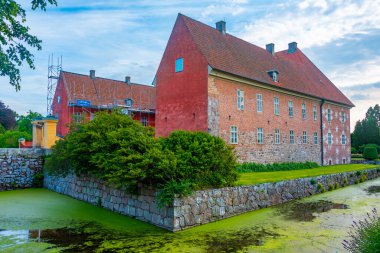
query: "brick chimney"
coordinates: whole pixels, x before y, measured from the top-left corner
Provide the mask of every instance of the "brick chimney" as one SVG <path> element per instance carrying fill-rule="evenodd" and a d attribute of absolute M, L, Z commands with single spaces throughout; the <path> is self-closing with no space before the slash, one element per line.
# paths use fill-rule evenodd
<path fill-rule="evenodd" d="M 91 79 L 95 79 L 96 78 L 95 75 L 95 70 L 90 70 L 90 74 L 89 75 Z"/>
<path fill-rule="evenodd" d="M 296 42 L 292 42 L 288 44 L 288 53 L 290 54 L 296 52 L 297 48 L 297 44 Z"/>
<path fill-rule="evenodd" d="M 226 22 L 224 21 L 220 21 L 216 23 L 216 28 L 219 32 L 223 34 L 223 35 L 226 34 Z"/>
<path fill-rule="evenodd" d="M 126 76 L 125 79 L 125 83 L 130 84 L 131 84 L 131 77 L 130 76 Z"/>
<path fill-rule="evenodd" d="M 274 55 L 275 51 L 274 53 L 274 47 L 275 47 L 274 43 L 271 43 L 266 45 L 266 50 L 272 55 Z"/>

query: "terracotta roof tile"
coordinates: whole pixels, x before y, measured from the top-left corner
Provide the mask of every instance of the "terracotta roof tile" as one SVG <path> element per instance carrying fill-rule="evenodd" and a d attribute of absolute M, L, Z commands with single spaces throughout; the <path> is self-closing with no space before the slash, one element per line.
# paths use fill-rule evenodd
<path fill-rule="evenodd" d="M 66 88 L 68 92 L 69 102 L 74 103 L 78 100 L 87 100 L 91 102 L 91 106 L 102 107 L 106 107 L 110 105 L 116 105 L 125 106 L 125 99 L 132 99 L 133 101 L 132 109 L 139 110 L 155 110 L 156 100 L 156 87 L 132 83 L 130 84 L 120 81 L 97 77 L 95 79 L 91 79 L 89 75 L 85 75 L 63 71 L 61 73 L 61 78 L 63 78 Z"/>
<path fill-rule="evenodd" d="M 214 28 L 192 19 L 179 13 L 179 18 L 182 18 L 194 40 L 200 50 L 212 68 L 253 80 L 272 86 L 281 87 L 288 90 L 335 102 L 349 106 L 354 106 L 350 100 L 304 55 L 299 48 L 293 53 L 287 53 L 287 50 L 278 52 L 272 55 L 264 49 L 229 34 L 222 34 Z M 279 71 L 279 81 L 274 83 L 267 72 L 274 69 Z"/>

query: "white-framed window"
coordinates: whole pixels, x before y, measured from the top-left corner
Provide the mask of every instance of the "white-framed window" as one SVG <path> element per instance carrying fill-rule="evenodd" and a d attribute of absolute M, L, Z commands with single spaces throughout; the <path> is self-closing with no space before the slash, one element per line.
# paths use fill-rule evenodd
<path fill-rule="evenodd" d="M 306 119 L 306 104 L 304 103 L 302 103 L 302 118 L 305 119 Z"/>
<path fill-rule="evenodd" d="M 231 126 L 230 129 L 230 143 L 233 144 L 237 144 L 238 142 L 238 128 L 235 126 Z"/>
<path fill-rule="evenodd" d="M 175 72 L 182 72 L 184 67 L 183 62 L 183 58 L 178 58 L 177 60 L 176 58 L 175 65 Z"/>
<path fill-rule="evenodd" d="M 272 78 L 274 82 L 278 82 L 278 76 L 277 72 L 274 71 L 272 74 Z"/>
<path fill-rule="evenodd" d="M 313 105 L 313 118 L 315 122 L 317 119 L 317 106 L 315 105 Z"/>
<path fill-rule="evenodd" d="M 332 133 L 328 133 L 328 145 L 331 145 L 332 143 Z"/>
<path fill-rule="evenodd" d="M 316 144 L 317 146 L 318 142 L 318 133 L 316 132 L 314 132 L 314 144 Z"/>
<path fill-rule="evenodd" d="M 327 118 L 328 122 L 331 122 L 332 120 L 332 113 L 330 108 L 328 108 L 327 111 Z"/>
<path fill-rule="evenodd" d="M 73 117 L 74 122 L 77 123 L 82 123 L 82 113 L 80 112 L 74 112 Z"/>
<path fill-rule="evenodd" d="M 307 132 L 305 131 L 303 131 L 302 139 L 302 143 L 305 144 L 307 143 Z"/>
<path fill-rule="evenodd" d="M 346 136 L 343 134 L 342 133 L 341 140 L 342 145 L 345 145 L 346 143 Z"/>
<path fill-rule="evenodd" d="M 257 142 L 258 144 L 262 144 L 264 143 L 263 128 L 258 128 L 257 131 Z"/>
<path fill-rule="evenodd" d="M 57 98 L 57 102 L 59 105 L 61 101 L 61 97 L 59 95 Z"/>
<path fill-rule="evenodd" d="M 257 112 L 262 112 L 263 110 L 263 103 L 262 94 L 258 94 L 256 95 L 257 101 Z"/>
<path fill-rule="evenodd" d="M 237 106 L 238 110 L 244 110 L 244 91 L 238 89 L 237 92 Z"/>
<path fill-rule="evenodd" d="M 141 118 L 141 123 L 143 126 L 147 126 L 148 124 L 148 117 L 145 115 L 144 114 Z"/>
<path fill-rule="evenodd" d="M 288 101 L 289 116 L 292 117 L 294 116 L 294 106 L 293 101 Z"/>
<path fill-rule="evenodd" d="M 294 140 L 294 130 L 290 130 L 290 136 L 289 141 L 290 139 L 290 144 L 294 144 L 295 143 Z"/>
<path fill-rule="evenodd" d="M 345 112 L 341 112 L 341 119 L 342 123 L 345 123 L 346 119 L 346 117 Z"/>
<path fill-rule="evenodd" d="M 276 97 L 274 99 L 274 113 L 275 115 L 279 115 L 279 99 L 280 98 Z"/>
<path fill-rule="evenodd" d="M 279 129 L 275 129 L 275 144 L 280 144 L 280 130 Z"/>

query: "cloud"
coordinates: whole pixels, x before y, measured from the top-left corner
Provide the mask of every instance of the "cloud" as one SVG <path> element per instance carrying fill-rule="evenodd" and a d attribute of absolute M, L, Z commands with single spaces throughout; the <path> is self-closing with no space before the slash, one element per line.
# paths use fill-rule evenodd
<path fill-rule="evenodd" d="M 368 34 L 374 29 L 380 29 L 380 1 L 367 0 L 357 1 L 344 1 L 340 0 L 336 1 L 331 0 L 327 1 L 304 0 L 297 5 L 279 7 L 261 18 L 254 17 L 244 28 L 240 35 L 243 38 L 258 45 L 263 46 L 268 43 L 273 42 L 281 48 L 286 48 L 288 43 L 292 41 L 297 41 L 302 49 L 323 45 L 346 37 L 353 34 Z"/>

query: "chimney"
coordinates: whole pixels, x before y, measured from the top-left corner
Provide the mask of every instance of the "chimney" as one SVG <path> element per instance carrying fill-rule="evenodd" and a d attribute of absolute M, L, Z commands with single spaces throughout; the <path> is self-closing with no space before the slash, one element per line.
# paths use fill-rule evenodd
<path fill-rule="evenodd" d="M 91 79 L 95 79 L 95 70 L 90 70 L 90 75 L 89 75 Z"/>
<path fill-rule="evenodd" d="M 226 34 L 226 22 L 224 21 L 220 21 L 216 23 L 216 28 L 219 32 L 223 34 L 223 35 Z"/>
<path fill-rule="evenodd" d="M 130 84 L 131 84 L 131 77 L 130 76 L 126 76 L 125 79 L 125 83 Z"/>
<path fill-rule="evenodd" d="M 275 51 L 274 53 L 274 45 L 275 47 L 274 43 L 271 43 L 266 45 L 266 50 L 272 55 L 274 55 Z"/>
<path fill-rule="evenodd" d="M 296 52 L 297 48 L 297 44 L 296 42 L 292 42 L 288 44 L 288 53 L 290 54 Z"/>

